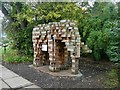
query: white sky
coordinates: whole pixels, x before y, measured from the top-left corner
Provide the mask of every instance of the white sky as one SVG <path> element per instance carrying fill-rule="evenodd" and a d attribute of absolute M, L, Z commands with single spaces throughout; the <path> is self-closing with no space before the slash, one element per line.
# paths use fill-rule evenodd
<path fill-rule="evenodd" d="M 1 35 L 2 29 L 2 25 L 1 22 L 2 24 L 2 19 L 4 16 L 2 13 L 1 9 L 0 12 L 0 37 Z M 1 41 L 1 40 L 0 39 L 0 41 Z"/>
<path fill-rule="evenodd" d="M 0 17 L 3 17 L 4 16 L 1 10 L 0 11 Z"/>
<path fill-rule="evenodd" d="M 1 21 L 4 16 L 4 15 L 0 9 L 0 23 Z"/>

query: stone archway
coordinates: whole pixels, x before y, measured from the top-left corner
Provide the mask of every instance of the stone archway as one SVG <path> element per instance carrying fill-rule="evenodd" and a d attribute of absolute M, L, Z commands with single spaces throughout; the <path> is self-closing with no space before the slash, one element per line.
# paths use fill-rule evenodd
<path fill-rule="evenodd" d="M 49 70 L 52 71 L 59 71 L 64 68 L 65 69 L 69 68 L 71 66 L 70 63 L 71 62 L 72 62 L 72 73 L 78 74 L 78 69 L 80 54 L 80 47 L 85 47 L 88 53 L 89 51 L 89 50 L 86 44 L 85 46 L 84 43 L 81 42 L 81 39 L 79 34 L 78 29 L 76 25 L 73 21 L 67 20 L 62 20 L 59 22 L 51 22 L 47 24 L 41 24 L 34 28 L 33 27 L 32 38 L 34 50 L 34 59 L 33 64 L 36 66 L 41 66 L 43 64 L 44 60 L 43 58 L 44 54 L 43 52 L 45 51 L 46 52 L 48 57 L 46 58 L 47 60 L 45 61 L 49 61 Z M 71 61 L 70 61 L 70 57 L 73 60 Z"/>

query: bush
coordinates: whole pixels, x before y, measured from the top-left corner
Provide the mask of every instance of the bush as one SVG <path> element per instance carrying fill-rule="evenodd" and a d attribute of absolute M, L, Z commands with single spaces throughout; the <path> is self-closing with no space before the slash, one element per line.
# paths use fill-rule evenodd
<path fill-rule="evenodd" d="M 10 48 L 8 48 L 6 54 L 3 55 L 3 60 L 6 62 L 12 63 L 19 62 L 32 62 L 33 61 L 33 57 L 27 56 L 22 56 L 17 54 L 17 51 Z"/>
<path fill-rule="evenodd" d="M 120 47 L 119 49 L 120 44 L 119 39 L 120 41 L 120 35 L 119 37 L 120 33 L 120 28 L 116 28 L 116 27 L 112 29 L 111 29 L 109 37 L 110 37 L 110 42 L 106 52 L 109 58 L 112 62 L 118 63 L 119 62 L 120 64 Z"/>
<path fill-rule="evenodd" d="M 16 31 L 11 31 L 13 30 L 9 31 L 6 31 L 6 32 L 8 36 L 8 38 L 9 36 L 12 42 L 10 42 L 11 48 L 17 50 L 18 54 L 25 55 L 33 55 L 33 51 L 32 40 L 32 28 L 34 27 L 28 26 L 28 27 L 24 29 L 26 30 L 19 30 L 19 29 Z"/>
<path fill-rule="evenodd" d="M 117 18 L 117 11 L 116 6 L 113 5 L 115 4 L 109 3 L 100 3 L 96 2 L 93 8 L 94 9 L 90 11 L 93 12 L 89 14 L 91 14 L 89 18 L 87 18 L 84 22 L 84 24 L 81 29 L 83 31 L 79 31 L 81 32 L 82 40 L 82 41 L 86 42 L 86 43 L 91 50 L 92 48 L 92 54 L 96 60 L 100 60 L 100 59 L 104 58 L 108 59 L 108 56 L 106 55 L 108 48 L 108 46 L 112 46 L 110 44 L 111 40 L 114 36 L 115 35 L 111 36 L 113 35 L 110 36 L 110 31 L 111 33 L 110 28 L 111 30 L 114 26 L 115 27 L 116 22 Z M 113 40 L 118 40 L 116 39 L 115 39 Z M 80 24 L 79 26 L 81 26 Z"/>
<path fill-rule="evenodd" d="M 109 39 L 107 30 L 105 31 L 106 30 L 102 31 L 91 31 L 91 32 L 88 38 L 87 39 L 87 44 L 90 48 L 91 50 L 92 48 L 94 58 L 97 60 L 100 60 L 102 56 L 102 52 L 103 54 L 106 50 L 107 46 L 109 42 L 108 43 Z"/>

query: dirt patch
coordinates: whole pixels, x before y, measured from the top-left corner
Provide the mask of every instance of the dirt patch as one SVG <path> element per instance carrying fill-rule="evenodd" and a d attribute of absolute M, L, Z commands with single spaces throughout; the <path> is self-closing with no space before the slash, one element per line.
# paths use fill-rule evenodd
<path fill-rule="evenodd" d="M 11 64 L 6 64 L 4 63 L 3 65 L 16 73 L 30 81 L 43 88 L 102 88 L 106 87 L 110 88 L 108 87 L 114 88 L 119 86 L 118 83 L 118 81 L 114 81 L 113 82 L 112 85 L 109 82 L 112 82 L 110 81 L 109 81 L 109 77 L 107 77 L 108 74 L 111 70 L 113 74 L 114 73 L 112 78 L 114 79 L 114 75 L 116 75 L 116 71 L 112 71 L 113 69 L 116 70 L 118 69 L 110 62 L 97 62 L 89 58 L 81 58 L 80 61 L 80 70 L 79 70 L 82 74 L 82 76 L 80 77 L 69 77 L 65 76 L 67 77 L 57 76 L 58 77 L 42 72 L 28 66 L 32 64 L 33 63 L 27 63 Z M 107 80 L 108 81 L 108 84 L 106 85 L 105 81 Z M 115 80 L 119 80 L 117 79 L 116 77 Z M 113 84 L 114 83 L 116 83 L 117 84 Z"/>

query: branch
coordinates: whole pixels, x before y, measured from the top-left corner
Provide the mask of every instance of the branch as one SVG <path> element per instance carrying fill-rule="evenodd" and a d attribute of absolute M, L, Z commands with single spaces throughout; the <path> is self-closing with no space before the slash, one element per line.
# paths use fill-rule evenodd
<path fill-rule="evenodd" d="M 23 3 L 17 2 L 15 4 L 17 13 L 20 13 L 21 12 L 22 4 Z M 27 27 L 27 21 L 25 20 L 23 21 L 21 21 L 20 24 L 20 28 L 23 29 L 26 27 Z"/>
<path fill-rule="evenodd" d="M 2 5 L 2 13 L 6 16 L 8 16 L 8 12 L 4 6 L 3 2 Z"/>
<path fill-rule="evenodd" d="M 5 7 L 3 2 L 2 4 L 2 12 L 4 15 L 5 16 L 6 16 L 9 21 L 12 22 L 14 21 L 14 18 L 10 17 L 8 17 L 9 15 L 8 16 L 9 13 Z"/>

